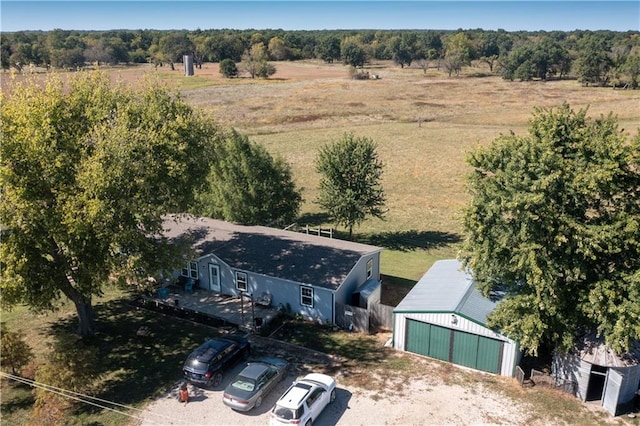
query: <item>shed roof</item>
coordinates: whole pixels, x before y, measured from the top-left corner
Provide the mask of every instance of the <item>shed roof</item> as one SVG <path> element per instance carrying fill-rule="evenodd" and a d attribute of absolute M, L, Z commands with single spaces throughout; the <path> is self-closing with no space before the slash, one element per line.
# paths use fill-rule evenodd
<path fill-rule="evenodd" d="M 488 316 L 495 308 L 500 300 L 493 300 L 483 296 L 476 286 L 469 272 L 463 269 L 461 262 L 454 259 L 436 261 L 432 266 L 398 305 L 394 310 L 394 313 L 407 312 L 447 312 L 456 313 L 484 325 Z"/>
<path fill-rule="evenodd" d="M 261 226 L 244 226 L 207 218 L 201 218 L 185 215 L 166 215 L 163 222 L 164 235 L 170 239 L 189 238 L 193 239 L 193 246 L 200 257 L 213 254 L 233 268 L 288 280 L 334 289 L 341 284 L 361 257 L 381 251 L 379 247 L 296 232 Z"/>
<path fill-rule="evenodd" d="M 593 333 L 588 333 L 579 338 L 575 350 L 578 352 L 580 359 L 591 364 L 607 367 L 631 367 L 640 364 L 640 341 L 634 341 L 629 352 L 622 354 L 616 354 L 604 341 L 603 337 L 598 337 Z"/>

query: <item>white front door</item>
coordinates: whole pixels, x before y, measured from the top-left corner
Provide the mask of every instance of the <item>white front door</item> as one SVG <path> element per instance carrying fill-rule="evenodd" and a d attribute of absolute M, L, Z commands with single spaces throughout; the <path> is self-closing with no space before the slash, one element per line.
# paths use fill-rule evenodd
<path fill-rule="evenodd" d="M 220 280 L 220 274 L 219 265 L 209 264 L 209 279 L 210 277 L 209 285 L 209 289 L 212 291 L 220 292 L 221 291 Z"/>

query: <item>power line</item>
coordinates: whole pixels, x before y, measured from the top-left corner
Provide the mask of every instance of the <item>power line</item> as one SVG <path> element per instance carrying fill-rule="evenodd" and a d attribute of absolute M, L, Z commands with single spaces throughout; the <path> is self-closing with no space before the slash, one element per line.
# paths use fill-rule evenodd
<path fill-rule="evenodd" d="M 0 372 L 0 376 L 37 388 L 71 399 L 107 410 L 112 411 L 141 421 L 145 419 L 138 416 L 104 405 L 92 401 L 96 401 L 129 410 L 140 412 L 145 412 L 145 410 L 96 397 L 60 388 L 33 380 L 10 374 L 4 372 Z M 175 418 L 161 414 L 149 412 L 149 414 L 167 419 L 167 420 L 178 421 Z M 158 424 L 162 424 L 153 420 L 147 419 L 153 423 Z"/>

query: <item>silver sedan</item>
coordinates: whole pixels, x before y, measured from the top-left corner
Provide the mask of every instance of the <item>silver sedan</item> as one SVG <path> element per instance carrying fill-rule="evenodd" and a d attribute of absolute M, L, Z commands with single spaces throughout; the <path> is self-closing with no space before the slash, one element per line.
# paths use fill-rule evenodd
<path fill-rule="evenodd" d="M 273 357 L 264 357 L 248 364 L 230 383 L 223 392 L 223 403 L 235 410 L 240 411 L 248 411 L 261 405 L 264 397 L 286 376 L 290 364 L 285 360 Z"/>

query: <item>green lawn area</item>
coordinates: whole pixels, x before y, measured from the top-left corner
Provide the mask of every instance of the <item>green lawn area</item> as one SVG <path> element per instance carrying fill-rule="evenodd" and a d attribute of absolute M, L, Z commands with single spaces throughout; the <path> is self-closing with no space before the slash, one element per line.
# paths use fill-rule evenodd
<path fill-rule="evenodd" d="M 95 306 L 97 334 L 83 343 L 97 352 L 100 362 L 96 367 L 99 377 L 91 392 L 92 396 L 130 406 L 138 407 L 160 395 L 182 377 L 182 364 L 191 350 L 205 340 L 218 334 L 215 329 L 130 307 L 130 295 L 111 290 L 108 295 L 100 300 Z M 36 353 L 35 364 L 45 363 L 45 354 L 48 350 L 47 343 L 52 343 L 61 336 L 73 334 L 77 320 L 70 307 L 66 305 L 58 314 L 36 315 L 24 309 L 8 312 L 2 311 L 2 320 L 13 330 L 22 330 Z M 2 424 L 25 424 L 33 404 L 33 395 L 27 386 L 2 379 Z M 120 425 L 128 422 L 130 418 L 118 413 L 103 410 L 84 404 L 78 404 L 66 424 L 78 425 L 96 424 L 107 425 Z M 148 326 L 152 336 L 144 337 L 136 335 L 140 326 Z M 34 371 L 32 366 L 25 370 Z"/>

